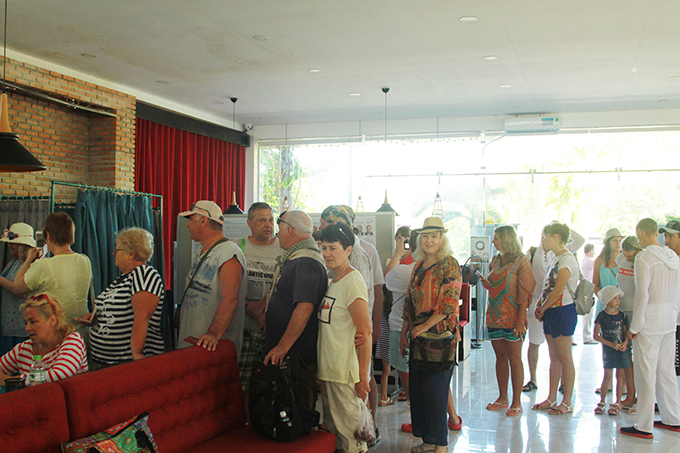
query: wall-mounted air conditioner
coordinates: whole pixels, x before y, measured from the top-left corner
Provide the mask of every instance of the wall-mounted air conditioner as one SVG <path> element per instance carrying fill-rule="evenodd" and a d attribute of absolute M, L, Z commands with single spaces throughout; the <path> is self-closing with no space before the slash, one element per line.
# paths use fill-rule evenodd
<path fill-rule="evenodd" d="M 552 116 L 548 117 L 530 116 L 519 116 L 519 117 L 505 118 L 505 131 L 510 134 L 538 134 L 542 133 L 547 134 L 555 134 L 559 132 L 560 126 L 560 121 L 558 117 Z"/>

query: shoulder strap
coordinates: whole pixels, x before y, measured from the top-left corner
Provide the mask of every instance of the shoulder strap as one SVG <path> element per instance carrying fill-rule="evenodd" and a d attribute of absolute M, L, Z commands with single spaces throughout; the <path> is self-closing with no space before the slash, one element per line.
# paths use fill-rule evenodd
<path fill-rule="evenodd" d="M 239 246 L 242 251 L 244 251 L 245 246 L 246 242 L 246 238 L 242 238 L 239 242 Z"/>
<path fill-rule="evenodd" d="M 222 243 L 223 243 L 229 240 L 225 238 L 222 238 L 211 245 L 211 247 L 204 253 L 185 288 L 185 289 L 179 303 L 181 305 L 188 289 L 191 285 L 201 266 L 209 254 L 213 249 L 213 248 Z"/>
<path fill-rule="evenodd" d="M 536 251 L 537 251 L 537 247 L 533 246 L 529 248 L 531 259 L 530 257 L 530 261 L 533 265 L 533 261 Z"/>

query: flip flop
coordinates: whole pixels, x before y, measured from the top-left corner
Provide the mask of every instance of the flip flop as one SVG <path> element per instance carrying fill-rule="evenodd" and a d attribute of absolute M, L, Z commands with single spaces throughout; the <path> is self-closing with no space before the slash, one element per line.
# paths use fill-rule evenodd
<path fill-rule="evenodd" d="M 492 411 L 500 410 L 501 409 L 508 408 L 510 404 L 506 403 L 505 404 L 496 402 L 492 402 L 492 403 L 487 404 L 486 409 Z"/>
<path fill-rule="evenodd" d="M 537 390 L 537 385 L 532 381 L 530 381 L 522 387 L 522 392 L 530 392 L 536 390 Z"/>
<path fill-rule="evenodd" d="M 566 414 L 574 412 L 573 411 L 573 406 L 571 405 L 567 405 L 563 403 L 562 403 L 556 407 L 549 410 L 548 413 L 550 415 L 562 415 Z"/>
<path fill-rule="evenodd" d="M 511 407 L 506 411 L 506 415 L 509 416 L 518 416 L 522 414 L 523 412 L 523 408 L 521 407 Z"/>
<path fill-rule="evenodd" d="M 549 410 L 553 409 L 557 406 L 557 402 L 546 399 L 546 400 L 541 403 L 534 404 L 532 407 L 532 410 Z M 546 406 L 542 405 L 545 403 L 549 404 Z"/>
<path fill-rule="evenodd" d="M 463 422 L 462 417 L 458 416 L 459 420 L 459 423 L 457 424 L 453 424 L 450 418 L 449 418 L 447 423 L 448 425 L 449 430 L 456 431 L 458 431 L 462 429 L 462 426 Z"/>
<path fill-rule="evenodd" d="M 395 401 L 392 399 L 388 397 L 387 399 L 381 399 L 379 403 L 380 408 L 381 407 L 388 406 L 395 404 Z"/>

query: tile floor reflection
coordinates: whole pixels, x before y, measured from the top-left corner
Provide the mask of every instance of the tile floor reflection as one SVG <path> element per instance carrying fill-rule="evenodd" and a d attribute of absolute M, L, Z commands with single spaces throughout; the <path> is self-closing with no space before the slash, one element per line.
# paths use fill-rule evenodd
<path fill-rule="evenodd" d="M 635 417 L 623 412 L 619 416 L 595 415 L 593 411 L 600 398 L 593 392 L 600 386 L 602 375 L 601 345 L 582 345 L 580 335 L 576 335 L 578 345 L 573 347 L 576 375 L 573 415 L 554 416 L 531 410 L 532 405 L 545 399 L 547 395 L 549 358 L 547 344 L 541 345 L 538 369 L 538 391 L 523 394 L 522 401 L 524 412 L 520 417 L 507 417 L 504 411 L 492 412 L 485 409 L 486 404 L 497 399 L 497 385 L 495 377 L 495 357 L 490 342 L 485 342 L 482 349 L 473 350 L 468 358 L 455 369 L 452 381 L 452 389 L 457 409 L 463 420 L 463 430 L 459 432 L 450 431 L 449 446 L 451 452 L 521 452 L 579 453 L 594 452 L 600 453 L 615 452 L 630 453 L 664 452 L 680 452 L 680 433 L 654 429 L 654 440 L 644 440 L 621 435 L 617 430 L 622 426 L 629 426 L 635 423 Z M 398 402 L 391 406 L 378 408 L 378 420 L 382 441 L 368 452 L 377 453 L 409 453 L 411 448 L 420 443 L 420 439 L 400 431 L 400 424 L 410 422 L 410 411 L 406 402 Z M 522 358 L 526 358 L 526 343 Z M 528 370 L 525 363 L 525 372 L 528 377 Z"/>

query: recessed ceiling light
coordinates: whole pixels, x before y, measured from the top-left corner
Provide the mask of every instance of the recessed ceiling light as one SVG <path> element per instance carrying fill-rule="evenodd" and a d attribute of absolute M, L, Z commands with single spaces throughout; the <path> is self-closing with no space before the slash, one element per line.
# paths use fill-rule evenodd
<path fill-rule="evenodd" d="M 672 81 L 676 80 L 680 80 L 680 76 L 671 76 L 673 77 L 668 77 L 668 80 Z"/>
<path fill-rule="evenodd" d="M 162 80 L 158 80 L 157 83 L 160 84 L 170 84 L 170 82 L 168 81 Z"/>
<path fill-rule="evenodd" d="M 669 101 L 670 100 L 663 99 L 662 100 L 658 100 L 658 103 L 668 103 Z"/>
<path fill-rule="evenodd" d="M 508 84 L 503 84 L 499 85 L 499 88 L 512 88 L 512 85 Z"/>
<path fill-rule="evenodd" d="M 478 21 L 477 17 L 473 16 L 464 16 L 460 17 L 460 19 L 461 22 L 465 22 L 469 23 Z"/>
<path fill-rule="evenodd" d="M 359 92 L 352 92 L 348 94 L 350 95 L 349 96 L 357 97 L 361 95 L 360 94 Z"/>
<path fill-rule="evenodd" d="M 81 53 L 80 55 L 85 58 L 96 58 L 97 56 L 96 54 L 90 53 Z"/>
<path fill-rule="evenodd" d="M 244 65 L 245 63 L 246 62 L 241 60 L 237 60 L 236 59 L 235 64 L 240 65 Z"/>
<path fill-rule="evenodd" d="M 221 105 L 225 103 L 222 101 L 214 101 L 214 104 L 219 104 Z"/>
<path fill-rule="evenodd" d="M 498 58 L 498 56 L 492 55 L 486 55 L 488 56 L 484 56 L 483 59 L 489 61 L 493 60 L 497 60 Z"/>
<path fill-rule="evenodd" d="M 315 68 L 312 68 L 308 69 L 308 72 L 313 73 L 320 73 L 321 71 L 321 69 Z"/>
<path fill-rule="evenodd" d="M 258 41 L 265 41 L 269 39 L 267 36 L 263 35 L 255 35 L 251 38 Z"/>

